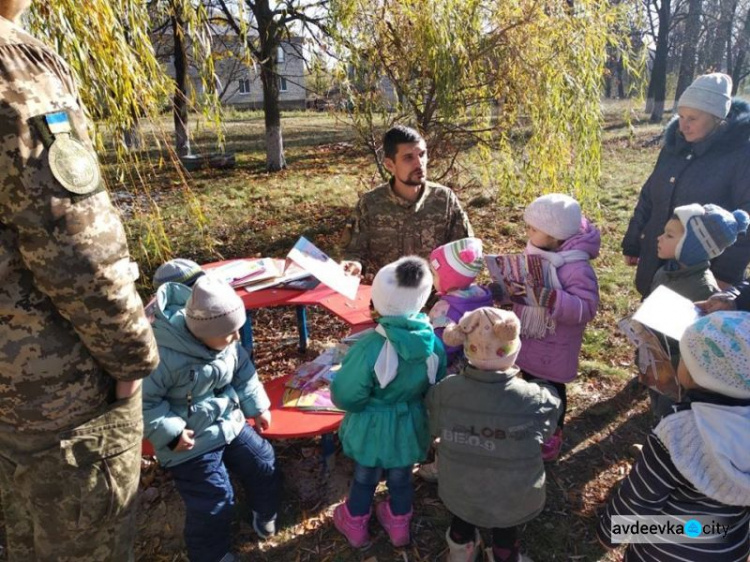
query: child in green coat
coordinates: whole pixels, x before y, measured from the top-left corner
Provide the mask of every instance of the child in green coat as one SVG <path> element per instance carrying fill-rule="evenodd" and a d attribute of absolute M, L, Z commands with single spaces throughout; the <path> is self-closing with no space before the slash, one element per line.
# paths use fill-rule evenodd
<path fill-rule="evenodd" d="M 375 276 L 372 287 L 372 302 L 380 317 L 375 331 L 362 338 L 349 350 L 332 385 L 332 397 L 335 404 L 347 412 L 339 431 L 345 454 L 355 460 L 354 478 L 347 501 L 337 507 L 334 513 L 334 524 L 354 548 L 360 548 L 369 544 L 368 525 L 374 493 L 381 476 L 385 474 L 390 496 L 388 500 L 377 505 L 375 512 L 378 520 L 388 533 L 393 546 L 404 546 L 410 542 L 409 526 L 412 515 L 413 487 L 411 477 L 413 465 L 424 460 L 430 441 L 428 421 L 423 399 L 430 386 L 445 375 L 446 359 L 442 344 L 436 336 L 426 315 L 420 312 L 427 300 L 433 283 L 427 262 L 421 258 L 409 256 L 385 266 Z"/>

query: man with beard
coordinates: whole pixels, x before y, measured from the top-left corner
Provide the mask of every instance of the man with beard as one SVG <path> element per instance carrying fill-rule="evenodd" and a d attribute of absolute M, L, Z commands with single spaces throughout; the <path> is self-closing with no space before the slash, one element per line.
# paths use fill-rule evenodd
<path fill-rule="evenodd" d="M 413 129 L 398 125 L 385 132 L 383 141 L 384 165 L 392 175 L 392 179 L 361 196 L 347 230 L 348 240 L 345 251 L 343 264 L 346 271 L 352 274 L 374 274 L 383 266 L 407 255 L 417 255 L 427 259 L 433 249 L 449 242 L 473 236 L 472 227 L 454 192 L 449 188 L 426 180 L 427 152 L 425 140 Z"/>

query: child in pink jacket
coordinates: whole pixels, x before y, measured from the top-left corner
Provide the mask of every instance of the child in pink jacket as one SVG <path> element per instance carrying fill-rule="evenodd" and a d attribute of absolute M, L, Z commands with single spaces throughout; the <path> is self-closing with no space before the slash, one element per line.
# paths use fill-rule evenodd
<path fill-rule="evenodd" d="M 576 378 L 584 329 L 595 316 L 599 301 L 598 281 L 590 261 L 598 256 L 601 243 L 599 230 L 582 215 L 580 206 L 576 200 L 564 194 L 548 194 L 533 201 L 524 212 L 528 241 L 524 254 L 537 255 L 547 262 L 544 286 L 531 287 L 532 299 L 510 295 L 514 311 L 521 320 L 521 339 L 523 343 L 517 362 L 527 379 L 537 378 L 549 381 L 554 385 L 562 402 L 562 410 L 555 433 L 543 446 L 543 460 L 548 461 L 557 460 L 562 446 L 564 418 L 567 407 L 565 384 Z"/>

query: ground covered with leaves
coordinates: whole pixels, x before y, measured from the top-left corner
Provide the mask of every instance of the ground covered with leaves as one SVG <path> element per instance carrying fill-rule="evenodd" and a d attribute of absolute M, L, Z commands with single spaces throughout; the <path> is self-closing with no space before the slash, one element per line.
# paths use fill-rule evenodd
<path fill-rule="evenodd" d="M 661 127 L 637 123 L 629 107 L 620 104 L 606 107 L 603 176 L 599 191 L 600 207 L 584 209 L 602 230 L 602 254 L 594 263 L 600 281 L 601 305 L 597 318 L 587 327 L 579 376 L 570 386 L 563 453 L 559 461 L 547 466 L 547 503 L 543 514 L 522 529 L 523 550 L 536 561 L 611 561 L 619 559 L 618 552 L 606 553 L 595 537 L 596 512 L 617 482 L 627 474 L 633 462 L 632 444 L 642 442 L 650 423 L 645 393 L 633 384 L 632 351 L 616 328 L 617 320 L 635 308 L 639 299 L 632 288 L 633 270 L 624 266 L 618 246 L 639 191 L 656 159 L 658 148 L 652 141 Z M 260 114 L 237 115 L 227 125 L 228 148 L 236 152 L 237 166 L 233 171 L 197 171 L 190 179 L 188 193 L 167 172 L 146 173 L 149 192 L 131 192 L 125 187 L 114 188 L 114 197 L 125 215 L 131 243 L 147 279 L 157 264 L 142 257 L 149 243 L 148 228 L 154 217 L 143 211 L 148 201 L 158 200 L 170 254 L 204 262 L 259 255 L 282 257 L 301 234 L 337 258 L 346 219 L 359 194 L 379 183 L 374 164 L 365 152 L 358 150 L 342 118 L 323 114 L 295 114 L 283 120 L 289 169 L 270 176 L 263 169 L 263 120 Z M 335 467 L 323 467 L 316 438 L 273 442 L 286 480 L 277 537 L 259 543 L 251 528 L 248 511 L 239 492 L 234 546 L 240 560 L 305 562 L 364 561 L 435 561 L 446 553 L 444 537 L 450 517 L 437 496 L 437 486 L 417 479 L 411 545 L 395 550 L 375 520 L 371 521 L 372 547 L 361 552 L 351 548 L 332 525 L 332 509 L 346 497 L 352 471 L 352 462 L 337 450 Z M 138 561 L 187 561 L 182 534 L 184 507 L 168 475 L 151 458 L 143 458 L 136 552 Z M 309 309 L 310 343 L 305 357 L 296 352 L 297 333 L 293 309 L 281 308 L 258 311 L 254 321 L 257 370 L 264 381 L 292 372 L 297 364 L 315 357 L 325 344 L 346 335 L 347 327 L 320 309 Z M 525 243 L 521 218 L 523 205 L 497 192 L 498 182 L 477 181 L 468 159 L 460 170 L 446 180 L 464 202 L 477 236 L 483 239 L 486 253 L 521 250 Z M 212 133 L 198 131 L 196 147 L 208 146 Z M 385 490 L 379 487 L 378 499 L 385 498 Z M 197 218 L 194 202 L 201 208 Z"/>

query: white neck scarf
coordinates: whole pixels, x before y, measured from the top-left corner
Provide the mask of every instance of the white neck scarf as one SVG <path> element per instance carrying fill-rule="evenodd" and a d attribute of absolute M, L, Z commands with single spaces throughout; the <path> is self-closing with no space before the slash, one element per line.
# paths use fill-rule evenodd
<path fill-rule="evenodd" d="M 385 388 L 391 382 L 395 379 L 397 373 L 398 363 L 398 355 L 394 346 L 388 338 L 385 330 L 382 325 L 378 325 L 374 330 L 379 334 L 383 336 L 385 340 L 377 359 L 374 368 L 381 389 Z M 428 379 L 431 385 L 435 383 L 439 360 L 436 354 L 432 353 L 426 360 L 427 366 L 427 373 Z"/>

